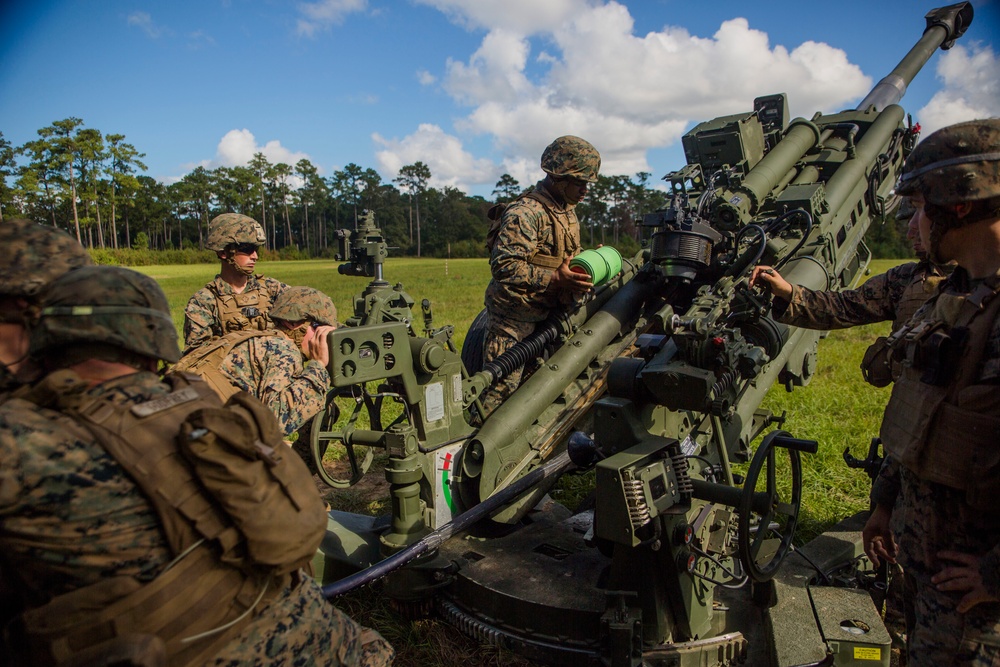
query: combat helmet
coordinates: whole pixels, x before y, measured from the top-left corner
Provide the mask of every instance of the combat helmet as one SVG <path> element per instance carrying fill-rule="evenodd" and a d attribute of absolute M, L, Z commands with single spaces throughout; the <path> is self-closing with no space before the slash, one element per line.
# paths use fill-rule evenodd
<path fill-rule="evenodd" d="M 275 300 L 268 313 L 271 318 L 291 322 L 309 321 L 324 325 L 337 326 L 337 313 L 335 305 L 331 299 L 320 291 L 310 287 L 302 286 L 293 286 L 285 289 Z"/>
<path fill-rule="evenodd" d="M 261 246 L 266 242 L 266 237 L 263 229 L 257 221 L 250 217 L 235 213 L 224 213 L 212 219 L 209 224 L 207 247 L 215 252 L 223 252 L 229 245 L 247 243 Z"/>
<path fill-rule="evenodd" d="M 177 332 L 171 317 L 167 298 L 154 279 L 130 269 L 112 266 L 87 266 L 69 272 L 52 281 L 42 299 L 39 320 L 31 332 L 30 353 L 37 357 L 46 350 L 89 343 L 104 344 L 155 359 L 176 362 L 180 356 Z"/>
<path fill-rule="evenodd" d="M 0 297 L 35 298 L 45 286 L 64 273 L 75 268 L 92 264 L 89 254 L 77 241 L 68 234 L 54 227 L 43 225 L 24 219 L 12 219 L 0 223 L 0 246 L 4 250 L 0 259 Z"/>
<path fill-rule="evenodd" d="M 906 160 L 903 171 L 895 190 L 898 195 L 911 195 L 919 192 L 928 203 L 944 205 L 976 201 L 1000 196 L 1000 118 L 962 122 L 938 130 L 920 142 Z"/>
<path fill-rule="evenodd" d="M 541 167 L 544 172 L 552 176 L 577 178 L 590 183 L 596 182 L 601 164 L 600 154 L 594 146 L 582 138 L 570 135 L 566 135 L 556 139 L 544 149 L 541 159 Z"/>

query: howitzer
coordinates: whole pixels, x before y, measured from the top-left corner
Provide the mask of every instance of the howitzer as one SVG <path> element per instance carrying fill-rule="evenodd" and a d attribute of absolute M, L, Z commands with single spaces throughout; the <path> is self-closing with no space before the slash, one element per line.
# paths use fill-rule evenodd
<path fill-rule="evenodd" d="M 760 262 L 780 267 L 791 282 L 823 290 L 853 286 L 871 259 L 863 238 L 871 223 L 896 205 L 891 189 L 916 136 L 898 105 L 906 86 L 938 47 L 948 48 L 972 21 L 969 2 L 929 11 L 925 33 L 894 70 L 853 110 L 789 121 L 785 95 L 757 98 L 752 111 L 699 124 L 683 138 L 687 166 L 666 176 L 671 204 L 642 218 L 648 241 L 618 276 L 573 310 L 553 318 L 499 359 L 479 364 L 482 318 L 477 318 L 461 356 L 452 344 L 450 327 L 434 329 L 426 317 L 423 337 L 411 328 L 413 300 L 378 277 L 356 304 L 352 325 L 329 334 L 334 391 L 355 397 L 357 408 L 348 420 L 335 421 L 333 409 L 314 425 L 313 445 L 319 459 L 330 445 L 345 448 L 354 463 L 356 446 L 387 451 L 392 513 L 387 519 L 365 519 L 332 511 L 330 533 L 316 564 L 331 596 L 385 575 L 388 593 L 414 611 L 432 607 L 469 634 L 507 646 L 545 664 L 634 665 L 819 664 L 889 664 L 889 638 L 866 591 L 834 585 L 861 581 L 857 517 L 798 550 L 804 557 L 789 560 L 801 503 L 801 453 L 815 452 L 818 444 L 770 427 L 784 421 L 759 407 L 771 385 L 805 386 L 815 370 L 818 334 L 781 325 L 770 317 L 770 295 L 749 285 L 749 273 Z M 544 498 L 561 473 L 572 467 L 594 470 L 591 508 L 574 513 Z M 482 392 L 506 372 L 530 360 L 539 366 L 481 425 L 470 420 Z M 349 272 L 372 255 L 365 243 L 383 243 L 369 217 L 356 244 L 343 250 Z M 357 428 L 363 407 L 368 408 L 370 429 Z M 364 473 L 356 464 L 350 480 L 327 480 L 347 485 Z"/>

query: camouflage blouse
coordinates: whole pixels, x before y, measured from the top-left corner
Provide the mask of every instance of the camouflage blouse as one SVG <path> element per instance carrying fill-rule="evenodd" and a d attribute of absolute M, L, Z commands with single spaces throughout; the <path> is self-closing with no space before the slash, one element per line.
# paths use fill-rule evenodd
<path fill-rule="evenodd" d="M 884 273 L 872 277 L 858 288 L 839 291 L 817 291 L 794 285 L 791 302 L 775 299 L 775 313 L 782 323 L 805 328 L 826 330 L 846 328 L 885 321 L 893 321 L 895 327 L 906 322 L 920 304 L 935 293 L 939 282 L 945 273 L 933 264 L 922 261 L 902 264 L 891 268 Z M 916 299 L 903 299 L 910 292 L 918 293 Z"/>
<path fill-rule="evenodd" d="M 214 280 L 192 296 L 185 309 L 184 334 L 184 353 L 215 336 L 221 336 L 229 331 L 221 319 L 216 293 L 223 295 L 235 294 L 233 287 L 223 280 L 220 274 Z M 258 275 L 249 277 L 247 284 L 241 294 L 246 295 L 255 291 L 265 291 L 270 297 L 271 304 L 287 285 L 273 278 Z"/>
<path fill-rule="evenodd" d="M 303 355 L 291 340 L 282 334 L 252 338 L 236 346 L 221 365 L 220 370 L 237 387 L 254 395 L 275 414 L 284 434 L 290 435 L 326 406 L 326 395 L 331 383 L 329 372 L 321 363 L 311 360 L 303 362 Z"/>
<path fill-rule="evenodd" d="M 0 549 L 4 556 L 4 589 L 12 588 L 28 606 L 40 606 L 54 597 L 121 574 L 153 579 L 172 557 L 155 512 L 139 488 L 87 430 L 66 415 L 14 397 L 0 406 Z M 324 599 L 316 581 L 303 575 L 274 601 L 257 611 L 255 619 L 208 664 L 215 665 L 266 666 L 281 663 L 298 665 L 379 667 L 391 664 L 395 652 L 377 632 L 359 625 Z M 140 372 L 102 383 L 89 390 L 87 395 L 105 397 L 123 404 L 141 403 L 172 391 L 152 373 Z"/>
<path fill-rule="evenodd" d="M 498 317 L 505 317 L 526 322 L 535 322 L 545 320 L 550 310 L 561 305 L 559 296 L 549 289 L 553 270 L 530 263 L 531 258 L 538 253 L 555 256 L 557 247 L 565 248 L 565 255 L 574 256 L 580 249 L 579 223 L 574 208 L 551 209 L 551 213 L 543 204 L 533 198 L 522 197 L 510 205 L 504 213 L 495 248 L 490 259 L 492 279 L 487 288 L 485 301 L 488 309 Z M 564 235 L 561 243 L 555 237 L 556 233 Z M 543 180 L 535 188 L 543 189 Z"/>
<path fill-rule="evenodd" d="M 17 587 L 30 603 L 40 604 L 57 595 L 118 575 L 152 576 L 171 558 L 155 511 L 121 467 L 83 426 L 64 414 L 15 397 L 0 406 L 0 542 L 6 561 L 17 574 Z M 109 397 L 118 404 L 139 403 L 170 392 L 171 388 L 152 373 L 141 372 L 106 382 L 89 390 L 89 395 Z"/>

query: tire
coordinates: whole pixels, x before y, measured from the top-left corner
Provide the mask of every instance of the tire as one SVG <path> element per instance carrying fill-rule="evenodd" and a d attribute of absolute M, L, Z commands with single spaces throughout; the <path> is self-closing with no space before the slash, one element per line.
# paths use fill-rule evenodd
<path fill-rule="evenodd" d="M 484 363 L 484 345 L 488 322 L 488 315 L 485 308 L 474 319 L 464 339 L 461 354 L 461 359 L 469 374 L 475 374 L 482 370 Z"/>

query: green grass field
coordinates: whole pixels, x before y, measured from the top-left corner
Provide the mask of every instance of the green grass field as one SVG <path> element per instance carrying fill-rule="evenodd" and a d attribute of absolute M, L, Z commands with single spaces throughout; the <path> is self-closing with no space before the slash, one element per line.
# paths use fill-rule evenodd
<path fill-rule="evenodd" d="M 819 454 L 803 456 L 803 497 L 798 542 L 805 542 L 842 518 L 867 507 L 869 480 L 862 472 L 848 469 L 841 456 L 847 446 L 858 458 L 866 454 L 871 437 L 876 436 L 890 389 L 876 389 L 862 381 L 859 365 L 866 347 L 877 337 L 889 331 L 889 322 L 831 333 L 820 342 L 817 370 L 811 383 L 788 394 L 782 386 L 773 387 L 761 407 L 772 410 L 775 414 L 788 413 L 783 428 L 796 437 L 814 439 L 820 443 Z M 337 601 L 348 612 L 383 632 L 400 653 L 396 665 L 512 665 L 527 664 L 494 648 L 476 645 L 437 621 L 402 622 L 375 591 L 360 591 Z M 456 328 L 456 343 L 460 348 L 469 325 L 481 308 L 484 291 L 489 279 L 488 263 L 482 259 L 436 260 L 394 259 L 385 264 L 385 278 L 391 283 L 401 282 L 418 304 L 423 297 L 432 301 L 435 326 L 450 324 Z M 334 300 L 342 321 L 353 312 L 353 297 L 367 285 L 367 279 L 338 275 L 334 261 L 263 262 L 258 269 L 290 285 L 308 285 L 322 290 Z M 167 294 L 175 322 L 180 332 L 186 300 L 217 273 L 216 265 L 142 267 L 137 269 L 157 279 Z M 893 259 L 872 262 L 871 273 L 880 273 L 900 262 Z M 343 505 L 354 504 L 350 490 L 343 492 Z"/>

